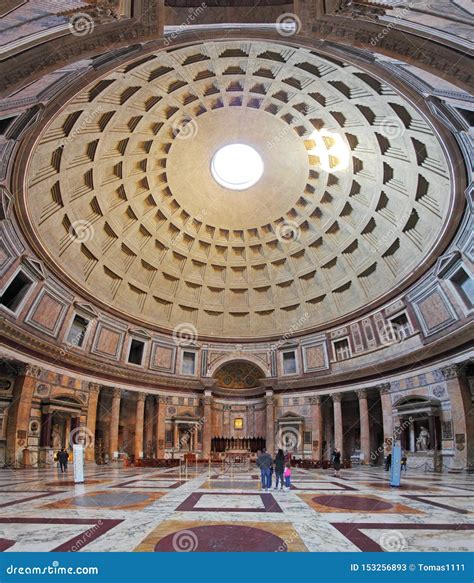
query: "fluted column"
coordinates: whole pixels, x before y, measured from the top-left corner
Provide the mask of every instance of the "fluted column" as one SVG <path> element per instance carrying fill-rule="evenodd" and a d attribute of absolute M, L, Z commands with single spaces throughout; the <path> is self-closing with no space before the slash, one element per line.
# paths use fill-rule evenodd
<path fill-rule="evenodd" d="M 334 417 L 334 437 L 335 447 L 341 451 L 341 459 L 343 459 L 343 430 L 342 411 L 342 407 L 341 403 L 342 397 L 341 393 L 336 393 L 331 396 L 333 401 Z"/>
<path fill-rule="evenodd" d="M 275 447 L 274 424 L 274 400 L 273 391 L 267 390 L 266 393 L 266 447 L 267 451 L 273 455 Z"/>
<path fill-rule="evenodd" d="M 166 419 L 166 400 L 164 396 L 159 396 L 155 398 L 156 423 L 156 457 L 159 459 L 164 459 L 165 455 Z"/>
<path fill-rule="evenodd" d="M 384 442 L 386 449 L 386 453 L 390 451 L 391 449 L 393 438 L 393 429 L 392 406 L 390 394 L 390 383 L 384 383 L 378 387 L 380 395 L 382 411 L 383 428 L 384 436 Z"/>
<path fill-rule="evenodd" d="M 6 457 L 8 463 L 21 464 L 23 460 L 22 450 L 27 447 L 27 439 L 33 395 L 36 387 L 36 383 L 41 371 L 38 367 L 28 364 L 21 366 L 18 377 L 16 378 L 13 390 L 12 400 L 8 414 L 7 437 L 7 446 Z"/>
<path fill-rule="evenodd" d="M 135 431 L 135 438 L 134 449 L 135 461 L 143 457 L 143 448 L 144 426 L 144 415 L 146 394 L 140 392 L 137 396 L 136 408 Z"/>
<path fill-rule="evenodd" d="M 121 394 L 121 390 L 116 388 L 113 392 L 112 401 L 111 414 L 110 418 L 109 441 L 109 451 L 110 459 L 115 459 L 115 456 L 118 451 L 118 440 L 119 428 L 120 412 Z"/>
<path fill-rule="evenodd" d="M 205 391 L 204 401 L 203 416 L 203 456 L 206 460 L 210 458 L 211 450 L 212 428 L 212 393 L 209 391 Z"/>
<path fill-rule="evenodd" d="M 312 458 L 315 460 L 321 460 L 322 458 L 323 426 L 321 400 L 321 396 L 314 396 L 310 398 L 312 417 Z"/>
<path fill-rule="evenodd" d="M 365 389 L 357 390 L 357 394 L 359 401 L 360 427 L 360 442 L 361 452 L 363 455 L 363 464 L 370 464 L 370 425 L 368 409 L 367 392 Z"/>
<path fill-rule="evenodd" d="M 85 452 L 85 461 L 95 461 L 95 439 L 97 415 L 97 408 L 100 391 L 100 384 L 90 382 L 89 385 L 89 395 L 86 428 L 88 435 L 85 444 L 86 445 Z"/>

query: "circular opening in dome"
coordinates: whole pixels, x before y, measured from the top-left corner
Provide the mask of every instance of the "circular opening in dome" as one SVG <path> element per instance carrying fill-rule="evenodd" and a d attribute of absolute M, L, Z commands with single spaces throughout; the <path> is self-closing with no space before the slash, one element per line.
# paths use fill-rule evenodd
<path fill-rule="evenodd" d="M 263 160 L 257 151 L 250 146 L 243 144 L 230 144 L 219 149 L 214 156 L 212 160 L 211 167 L 212 174 L 217 183 L 226 189 L 235 190 L 244 190 L 249 188 L 256 184 L 263 175 L 264 167 Z"/>

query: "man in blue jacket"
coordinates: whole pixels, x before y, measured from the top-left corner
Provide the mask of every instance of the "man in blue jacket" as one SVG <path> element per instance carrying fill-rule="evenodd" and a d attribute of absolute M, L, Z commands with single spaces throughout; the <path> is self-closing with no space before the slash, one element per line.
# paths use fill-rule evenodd
<path fill-rule="evenodd" d="M 271 487 L 273 463 L 272 456 L 263 448 L 257 459 L 256 463 L 259 468 L 261 472 L 261 476 L 262 490 L 266 491 L 270 491 Z"/>

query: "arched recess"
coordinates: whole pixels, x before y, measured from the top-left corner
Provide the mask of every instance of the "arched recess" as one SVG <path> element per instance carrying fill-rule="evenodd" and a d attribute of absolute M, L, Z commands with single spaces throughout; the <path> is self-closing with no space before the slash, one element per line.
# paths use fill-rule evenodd
<path fill-rule="evenodd" d="M 270 377 L 270 367 L 262 359 L 250 354 L 245 354 L 245 357 L 240 357 L 233 354 L 225 354 L 214 361 L 208 366 L 207 376 L 214 378 L 217 371 L 228 363 L 246 362 L 255 365 L 261 372 L 261 378 Z"/>
<path fill-rule="evenodd" d="M 266 376 L 264 372 L 260 366 L 249 359 L 242 359 L 236 360 L 235 359 L 222 363 L 216 367 L 212 375 L 218 386 L 227 389 L 252 389 L 260 386 L 260 380 Z"/>

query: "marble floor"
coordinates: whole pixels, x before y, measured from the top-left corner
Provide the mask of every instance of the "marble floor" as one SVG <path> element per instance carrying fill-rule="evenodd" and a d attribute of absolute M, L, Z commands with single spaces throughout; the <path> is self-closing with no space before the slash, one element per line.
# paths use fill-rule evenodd
<path fill-rule="evenodd" d="M 471 551 L 474 547 L 474 476 L 460 475 L 407 474 L 403 476 L 401 488 L 390 488 L 387 475 L 382 469 L 360 468 L 343 471 L 337 479 L 330 470 L 294 470 L 291 491 L 261 491 L 258 470 L 224 472 L 220 466 L 194 468 L 182 473 L 177 469 L 128 468 L 90 465 L 86 469 L 86 482 L 80 485 L 74 485 L 72 469 L 61 475 L 57 469 L 39 470 L 0 470 L 0 551 L 77 551 L 200 552 L 247 551 L 278 552 L 373 551 Z"/>

